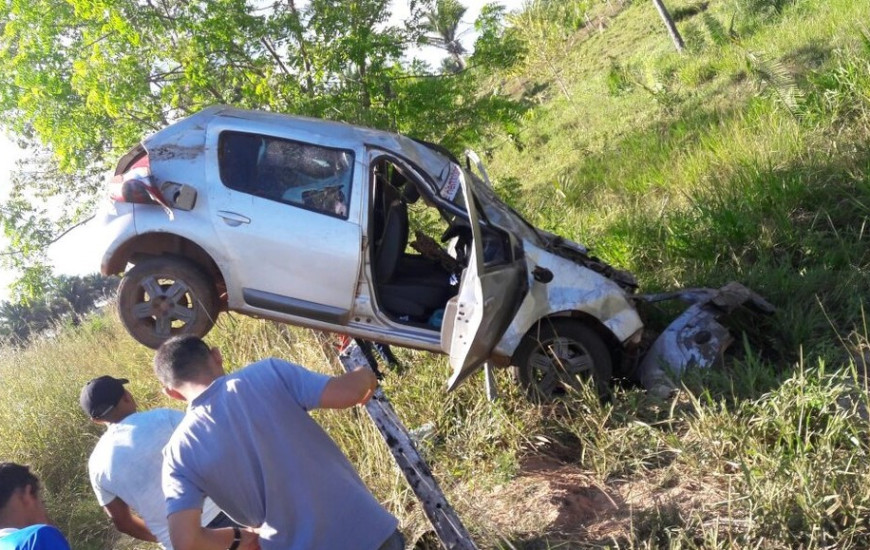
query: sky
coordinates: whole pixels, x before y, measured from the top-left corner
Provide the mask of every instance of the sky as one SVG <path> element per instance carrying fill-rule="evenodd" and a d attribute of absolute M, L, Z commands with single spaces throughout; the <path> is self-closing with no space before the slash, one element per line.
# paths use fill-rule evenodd
<path fill-rule="evenodd" d="M 56 274 L 83 275 L 98 272 L 102 251 L 95 249 L 92 243 L 100 241 L 94 237 L 99 229 L 95 224 L 85 224 L 70 232 L 49 248 L 48 253 Z M 22 153 L 8 136 L 0 134 L 0 199 L 5 199 L 10 186 L 10 171 L 14 168 L 16 159 L 20 157 Z M 466 48 L 470 53 L 475 37 L 473 23 L 482 8 L 490 0 L 460 0 L 468 8 L 463 19 L 464 28 L 459 36 Z M 444 51 L 431 47 L 424 47 L 414 54 L 418 57 L 424 59 L 434 67 L 438 67 L 442 58 L 446 55 Z M 394 0 L 391 23 L 397 24 L 404 20 L 409 14 L 408 2 Z M 0 267 L 0 300 L 9 299 L 9 285 L 14 279 L 16 275 Z M 529 0 L 497 0 L 510 11 L 516 11 L 523 7 Z M 5 250 L 9 242 L 0 234 L 0 245 Z"/>

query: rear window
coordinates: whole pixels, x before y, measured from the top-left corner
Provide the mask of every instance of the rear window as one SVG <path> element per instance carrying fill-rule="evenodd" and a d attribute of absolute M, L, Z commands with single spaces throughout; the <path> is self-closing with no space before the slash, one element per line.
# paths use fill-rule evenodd
<path fill-rule="evenodd" d="M 237 191 L 292 205 L 336 217 L 347 219 L 354 160 L 353 151 L 327 147 L 251 133 L 226 131 L 220 134 L 218 156 L 221 181 L 226 186 Z"/>

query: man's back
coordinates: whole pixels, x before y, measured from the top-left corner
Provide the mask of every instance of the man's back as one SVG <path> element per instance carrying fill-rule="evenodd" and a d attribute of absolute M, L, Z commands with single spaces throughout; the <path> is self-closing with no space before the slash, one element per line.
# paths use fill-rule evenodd
<path fill-rule="evenodd" d="M 144 520 L 148 528 L 166 548 L 171 548 L 166 517 L 165 501 L 161 486 L 162 450 L 185 415 L 180 411 L 169 409 L 155 409 L 147 411 L 133 413 L 117 423 L 110 424 L 93 451 L 89 460 L 89 469 L 91 482 L 100 505 L 105 506 L 116 498 L 120 498 Z M 202 518 L 208 522 L 220 512 L 209 500 Z"/>
<path fill-rule="evenodd" d="M 277 359 L 268 359 L 254 364 L 236 373 L 219 378 L 190 403 L 188 413 L 165 451 L 164 486 L 169 514 L 194 507 L 204 491 L 231 517 L 243 524 L 260 528 L 261 545 L 264 550 L 299 548 L 344 548 L 375 549 L 394 532 L 397 522 L 372 496 L 342 452 L 306 411 L 318 406 L 322 392 L 329 378 Z"/>

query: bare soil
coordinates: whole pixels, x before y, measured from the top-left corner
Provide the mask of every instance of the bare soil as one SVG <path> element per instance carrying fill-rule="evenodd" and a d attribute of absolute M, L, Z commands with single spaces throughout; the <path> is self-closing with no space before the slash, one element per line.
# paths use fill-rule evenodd
<path fill-rule="evenodd" d="M 689 516 L 715 518 L 720 503 L 727 501 L 727 496 L 713 485 L 701 484 L 694 480 L 681 480 L 669 466 L 624 480 L 610 480 L 604 486 L 574 464 L 545 454 L 526 457 L 522 464 L 520 474 L 509 482 L 478 493 L 474 501 L 486 504 L 476 511 L 479 523 L 485 524 L 505 542 L 504 548 L 543 549 L 566 548 L 621 548 L 632 546 L 631 542 L 656 537 L 659 531 L 670 526 L 684 527 Z"/>

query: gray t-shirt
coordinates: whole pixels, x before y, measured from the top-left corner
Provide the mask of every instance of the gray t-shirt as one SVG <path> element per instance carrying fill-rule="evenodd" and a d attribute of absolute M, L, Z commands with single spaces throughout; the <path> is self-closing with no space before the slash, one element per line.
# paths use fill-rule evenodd
<path fill-rule="evenodd" d="M 344 454 L 306 411 L 317 407 L 329 377 L 278 359 L 266 359 L 216 380 L 190 404 L 186 416 L 164 450 L 163 485 L 168 514 L 200 507 L 205 494 L 211 497 L 220 508 L 238 523 L 259 528 L 262 550 L 317 549 L 376 549 L 396 530 L 397 520 L 381 506 L 365 486 Z"/>

